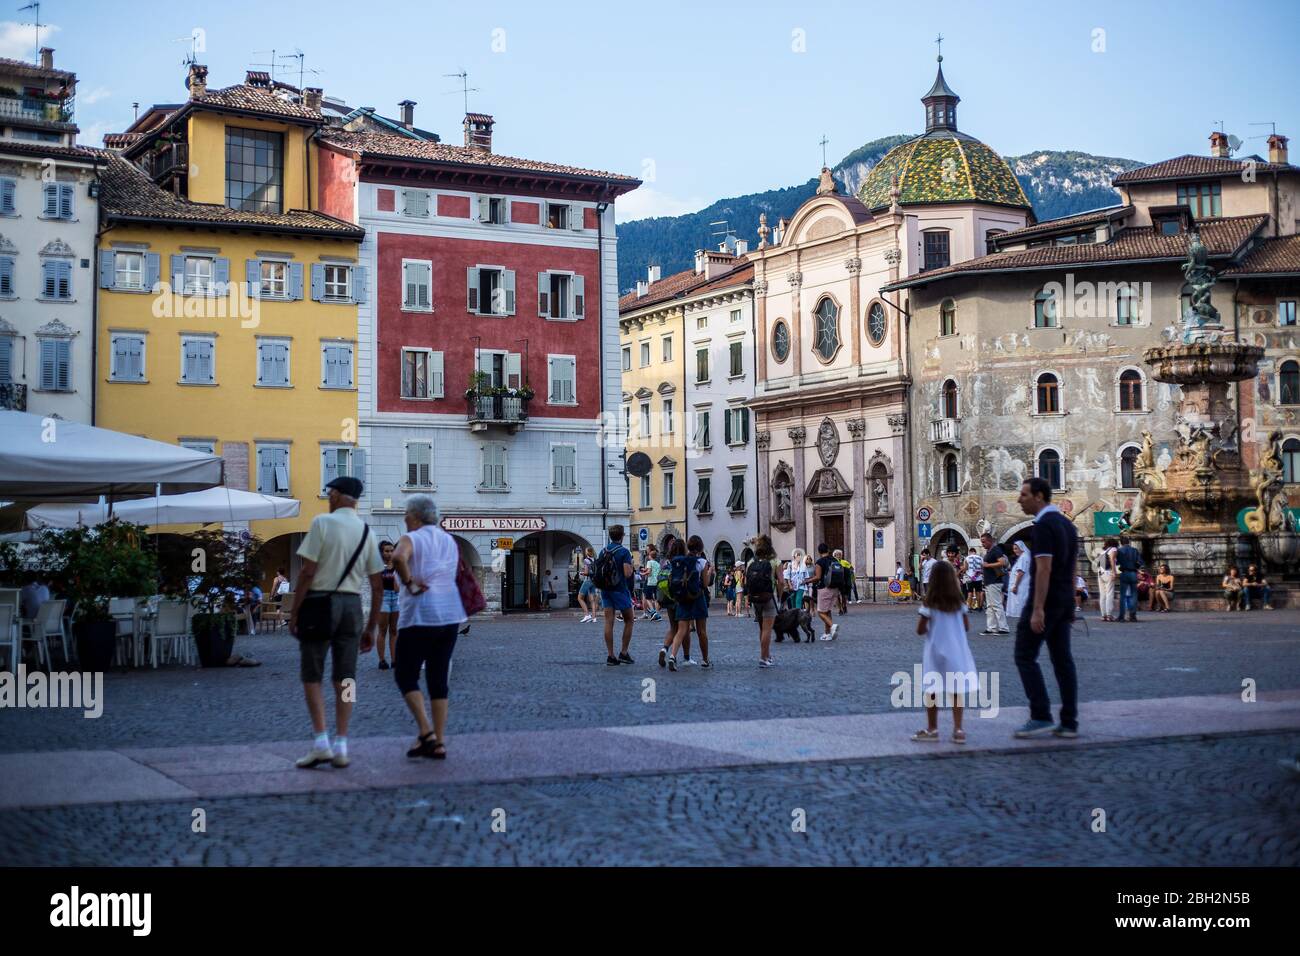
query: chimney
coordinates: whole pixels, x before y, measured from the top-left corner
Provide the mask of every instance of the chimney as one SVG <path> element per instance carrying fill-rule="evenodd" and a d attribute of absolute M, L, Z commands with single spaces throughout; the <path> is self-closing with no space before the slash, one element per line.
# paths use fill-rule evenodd
<path fill-rule="evenodd" d="M 467 113 L 464 122 L 464 133 L 465 147 L 490 153 L 492 149 L 492 130 L 494 123 L 493 117 L 487 114 Z"/>
<path fill-rule="evenodd" d="M 637 281 L 636 294 L 639 299 L 640 298 L 648 294 L 648 289 L 649 285 L 646 281 Z"/>
<path fill-rule="evenodd" d="M 247 70 L 246 75 L 245 84 L 249 86 L 260 88 L 271 88 L 271 80 L 270 73 L 266 71 Z"/>
<path fill-rule="evenodd" d="M 208 68 L 204 65 L 193 63 L 190 64 L 186 83 L 191 99 L 204 95 L 206 91 Z"/>
<path fill-rule="evenodd" d="M 408 99 L 402 101 L 398 104 L 401 111 L 401 123 L 407 130 L 414 130 L 414 122 L 413 115 L 416 102 Z"/>
<path fill-rule="evenodd" d="M 1218 158 L 1229 158 L 1229 149 L 1227 135 L 1221 132 L 1215 130 L 1210 137 L 1210 156 Z"/>
<path fill-rule="evenodd" d="M 308 109 L 315 111 L 320 111 L 323 98 L 323 89 L 316 87 L 309 87 L 303 89 L 303 105 Z"/>
<path fill-rule="evenodd" d="M 42 47 L 39 51 L 39 59 L 40 67 L 44 69 L 53 69 L 53 60 L 54 48 Z"/>
<path fill-rule="evenodd" d="M 1281 164 L 1288 164 L 1288 138 L 1279 134 L 1275 133 L 1268 138 L 1268 147 L 1269 151 L 1268 156 L 1270 163 Z"/>
<path fill-rule="evenodd" d="M 661 267 L 657 265 L 648 266 L 648 279 L 647 286 L 661 280 Z"/>
<path fill-rule="evenodd" d="M 734 254 L 738 257 L 742 257 L 746 255 L 748 251 L 748 240 L 735 240 Z"/>

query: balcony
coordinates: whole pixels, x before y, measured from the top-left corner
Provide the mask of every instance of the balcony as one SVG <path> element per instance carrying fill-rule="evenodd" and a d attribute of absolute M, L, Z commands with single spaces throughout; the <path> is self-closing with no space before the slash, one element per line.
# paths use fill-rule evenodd
<path fill-rule="evenodd" d="M 73 124 L 72 100 L 24 95 L 16 96 L 0 94 L 0 119 L 11 122 L 15 121 L 45 124 Z"/>
<path fill-rule="evenodd" d="M 188 143 L 184 142 L 168 143 L 160 149 L 140 156 L 140 165 L 158 185 L 175 175 L 186 176 L 188 171 Z"/>
<path fill-rule="evenodd" d="M 522 390 L 514 390 L 514 394 L 506 393 L 494 394 L 497 390 L 478 391 L 472 389 L 466 392 L 467 416 L 472 432 L 484 432 L 491 426 L 503 426 L 511 435 L 521 430 L 528 418 L 528 408 L 532 393 Z"/>
<path fill-rule="evenodd" d="M 26 384 L 0 383 L 0 410 L 17 411 L 25 412 L 27 408 L 27 388 Z"/>
<path fill-rule="evenodd" d="M 934 446 L 960 448 L 960 419 L 954 418 L 943 418 L 930 421 L 930 440 Z"/>

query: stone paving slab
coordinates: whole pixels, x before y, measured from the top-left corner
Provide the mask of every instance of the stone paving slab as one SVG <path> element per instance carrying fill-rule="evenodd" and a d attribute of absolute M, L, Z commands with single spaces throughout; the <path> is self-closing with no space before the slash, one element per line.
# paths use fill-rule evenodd
<path fill-rule="evenodd" d="M 146 801 L 194 797 L 194 792 L 155 769 L 116 752 L 108 751 L 89 752 L 61 751 L 56 753 L 27 753 L 6 755 L 0 766 L 0 808 Z"/>

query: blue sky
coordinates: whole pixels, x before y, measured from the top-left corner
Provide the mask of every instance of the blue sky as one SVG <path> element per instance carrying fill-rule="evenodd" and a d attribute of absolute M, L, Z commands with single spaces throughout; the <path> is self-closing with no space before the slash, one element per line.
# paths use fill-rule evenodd
<path fill-rule="evenodd" d="M 822 134 L 832 163 L 869 139 L 921 129 L 920 97 L 934 79 L 935 34 L 943 32 L 945 76 L 962 98 L 958 124 L 1007 155 L 1055 147 L 1150 161 L 1186 152 L 1203 153 L 1217 121 L 1247 142 L 1243 151 L 1265 153 L 1263 121 L 1272 121 L 1300 147 L 1300 5 L 1294 0 L 1073 2 L 830 2 L 826 0 L 685 3 L 553 2 L 473 3 L 202 0 L 44 0 L 41 13 L 58 64 L 79 73 L 77 117 L 87 144 L 130 123 L 133 103 L 176 102 L 184 97 L 182 60 L 193 28 L 203 29 L 212 86 L 228 85 L 276 51 L 304 50 L 309 84 L 392 115 L 403 98 L 417 100 L 417 123 L 459 143 L 462 100 L 451 72 L 470 71 L 470 108 L 495 114 L 497 152 L 639 175 L 648 183 L 619 203 L 621 219 L 694 210 L 718 198 L 805 181 L 820 167 Z M 0 56 L 35 55 L 21 0 L 1 1 Z"/>

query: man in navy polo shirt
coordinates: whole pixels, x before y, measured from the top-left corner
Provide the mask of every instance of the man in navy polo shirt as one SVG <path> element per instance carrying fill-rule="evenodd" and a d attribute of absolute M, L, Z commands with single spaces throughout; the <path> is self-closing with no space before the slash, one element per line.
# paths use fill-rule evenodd
<path fill-rule="evenodd" d="M 610 553 L 616 568 L 619 586 L 610 590 L 602 589 L 601 595 L 604 606 L 604 640 L 607 650 L 607 665 L 612 666 L 635 663 L 629 653 L 634 621 L 632 594 L 634 571 L 632 555 L 623 543 L 624 529 L 622 525 L 613 525 L 608 528 L 609 541 L 604 550 Z M 614 656 L 613 634 L 616 614 L 623 620 L 621 651 L 618 657 Z"/>
<path fill-rule="evenodd" d="M 1043 478 L 1034 477 L 1024 480 L 1017 501 L 1025 513 L 1034 517 L 1030 548 L 1033 558 L 1030 568 L 1030 612 L 1020 617 L 1016 634 L 1014 657 L 1030 706 L 1030 720 L 1014 733 L 1016 738 L 1030 738 L 1051 734 L 1072 739 L 1078 735 L 1077 694 L 1077 675 L 1070 648 L 1070 626 L 1075 612 L 1075 582 L 1078 553 L 1078 536 L 1073 524 L 1051 501 L 1051 485 Z M 1043 642 L 1047 645 L 1062 700 L 1059 724 L 1052 725 L 1050 698 L 1037 659 Z"/>

